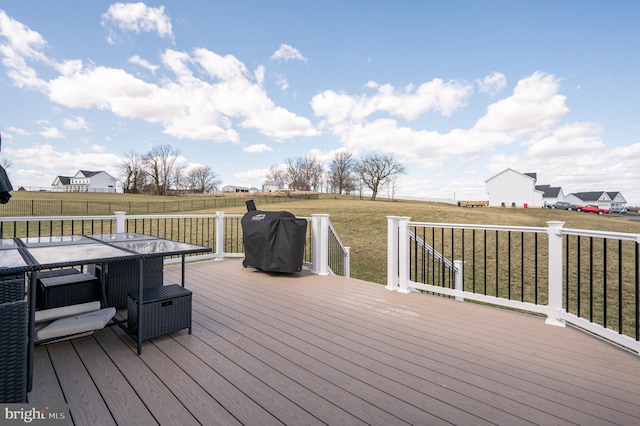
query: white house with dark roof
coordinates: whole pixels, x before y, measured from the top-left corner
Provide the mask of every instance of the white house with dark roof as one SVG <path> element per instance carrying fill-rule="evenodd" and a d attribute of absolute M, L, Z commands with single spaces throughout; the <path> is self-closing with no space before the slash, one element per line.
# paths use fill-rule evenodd
<path fill-rule="evenodd" d="M 607 192 L 607 194 L 611 200 L 611 209 L 621 209 L 626 208 L 627 202 L 627 201 L 622 195 L 620 192 Z"/>
<path fill-rule="evenodd" d="M 532 207 L 541 207 L 561 201 L 565 201 L 577 205 L 596 205 L 601 208 L 614 209 L 625 209 L 627 202 L 620 192 L 593 191 L 572 193 L 565 195 L 562 187 L 547 185 L 536 185 L 537 173 L 521 173 L 507 167 L 507 169 L 486 180 L 486 190 L 489 195 L 489 206 L 516 206 L 521 207 L 525 204 Z"/>
<path fill-rule="evenodd" d="M 606 192 L 602 191 L 590 191 L 588 192 L 578 192 L 569 194 L 566 198 L 565 201 L 569 202 L 576 205 L 595 205 L 602 208 L 610 208 L 611 199 Z"/>
<path fill-rule="evenodd" d="M 74 176 L 57 176 L 51 185 L 52 191 L 71 192 L 116 192 L 116 179 L 104 171 L 95 171 L 79 170 Z"/>
<path fill-rule="evenodd" d="M 535 185 L 537 190 L 543 191 L 543 205 L 554 204 L 559 201 L 565 201 L 565 196 L 563 191 L 561 187 L 553 187 L 550 185 Z"/>
<path fill-rule="evenodd" d="M 485 181 L 486 187 L 486 191 L 489 196 L 489 206 L 520 207 L 542 207 L 544 191 L 536 189 L 537 174 L 533 173 L 521 173 L 510 168 L 507 169 L 490 178 Z"/>

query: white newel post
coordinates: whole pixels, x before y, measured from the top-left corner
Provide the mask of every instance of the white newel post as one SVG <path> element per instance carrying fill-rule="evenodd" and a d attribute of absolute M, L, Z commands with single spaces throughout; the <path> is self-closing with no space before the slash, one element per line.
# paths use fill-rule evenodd
<path fill-rule="evenodd" d="M 329 238 L 329 214 L 312 214 L 312 273 L 320 275 L 329 275 L 329 270 L 328 266 L 329 254 L 328 244 Z"/>
<path fill-rule="evenodd" d="M 387 216 L 388 231 L 387 246 L 387 284 L 386 288 L 389 290 L 398 290 L 398 216 Z"/>
<path fill-rule="evenodd" d="M 462 260 L 454 260 L 454 286 L 456 291 L 463 292 L 463 278 L 462 273 L 463 269 L 463 264 Z M 464 297 L 455 295 L 455 301 L 464 301 Z"/>
<path fill-rule="evenodd" d="M 344 259 L 345 270 L 344 273 L 345 277 L 350 278 L 350 247 L 344 247 L 345 252 Z"/>
<path fill-rule="evenodd" d="M 224 260 L 224 211 L 216 211 L 216 235 L 215 258 L 216 261 L 220 261 Z"/>
<path fill-rule="evenodd" d="M 116 228 L 116 233 L 124 233 L 125 231 L 125 220 L 126 212 L 122 211 L 116 211 L 114 212 L 115 216 Z"/>
<path fill-rule="evenodd" d="M 546 324 L 560 326 L 565 326 L 566 324 L 563 318 L 563 299 L 562 270 L 563 266 L 562 257 L 562 248 L 563 244 L 562 229 L 564 222 L 560 221 L 549 221 L 547 230 L 549 243 L 549 270 L 548 274 L 549 288 L 549 301 Z"/>
<path fill-rule="evenodd" d="M 398 275 L 398 291 L 402 293 L 408 293 L 413 291 L 413 289 L 409 288 L 409 270 L 410 266 L 409 257 L 409 233 L 408 224 L 411 218 L 409 217 L 398 217 L 398 262 L 399 266 Z"/>

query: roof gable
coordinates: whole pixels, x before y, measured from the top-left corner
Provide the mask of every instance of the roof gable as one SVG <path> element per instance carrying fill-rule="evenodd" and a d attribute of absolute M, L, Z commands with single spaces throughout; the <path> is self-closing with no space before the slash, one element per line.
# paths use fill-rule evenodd
<path fill-rule="evenodd" d="M 561 191 L 561 187 L 552 187 L 549 185 L 537 185 L 536 184 L 535 189 L 543 192 L 543 198 L 554 198 L 558 197 Z"/>
<path fill-rule="evenodd" d="M 535 182 L 537 180 L 536 179 L 528 174 L 521 173 L 517 171 L 510 168 L 507 168 L 501 172 L 491 177 L 484 182 L 486 183 L 495 179 L 503 174 L 511 172 L 511 173 L 515 173 L 515 174 L 526 178 Z"/>
<path fill-rule="evenodd" d="M 597 201 L 602 200 L 610 201 L 611 199 L 607 193 L 603 191 L 592 191 L 590 192 L 583 192 L 573 193 L 573 195 L 583 201 L 588 202 L 593 202 Z"/>

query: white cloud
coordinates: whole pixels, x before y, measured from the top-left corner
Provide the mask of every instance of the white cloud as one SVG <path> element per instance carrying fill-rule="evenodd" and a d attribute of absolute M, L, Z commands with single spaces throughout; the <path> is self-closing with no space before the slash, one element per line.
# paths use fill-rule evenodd
<path fill-rule="evenodd" d="M 286 62 L 290 60 L 297 60 L 307 62 L 307 59 L 295 48 L 287 44 L 281 44 L 279 48 L 273 54 L 270 58 L 272 60 L 282 60 Z"/>
<path fill-rule="evenodd" d="M 533 142 L 527 150 L 526 154 L 533 158 L 547 159 L 551 157 L 561 157 L 574 156 L 580 153 L 591 153 L 605 147 L 599 136 L 601 132 L 599 126 L 589 123 L 572 123 L 554 130 L 553 132 Z"/>
<path fill-rule="evenodd" d="M 101 66 L 85 65 L 79 60 L 51 61 L 40 51 L 47 45 L 42 37 L 0 12 L 1 32 L 9 41 L 0 46 L 3 62 L 10 68 L 9 74 L 16 85 L 38 89 L 47 94 L 50 100 L 60 105 L 77 109 L 96 109 L 110 111 L 117 116 L 142 120 L 163 125 L 165 133 L 175 137 L 238 143 L 240 138 L 235 126 L 254 129 L 267 136 L 279 140 L 320 134 L 309 120 L 274 104 L 263 88 L 264 67 L 259 65 L 252 77 L 244 64 L 231 54 L 223 56 L 202 48 L 194 49 L 192 54 L 167 49 L 161 57 L 162 65 L 174 73 L 175 79 L 163 79 L 159 85 L 134 76 L 121 69 Z M 170 34 L 170 22 L 166 18 L 163 8 L 148 8 L 143 3 L 129 4 L 116 3 L 104 17 L 105 22 L 115 22 L 119 27 L 134 31 L 157 31 L 161 34 Z M 27 65 L 27 61 L 36 60 L 61 73 L 49 81 L 40 79 L 36 71 Z M 160 69 L 134 55 L 128 61 L 152 69 Z"/>
<path fill-rule="evenodd" d="M 139 55 L 134 55 L 128 59 L 128 62 L 142 67 L 154 73 L 159 69 L 159 65 L 154 65 L 146 60 L 142 59 Z"/>
<path fill-rule="evenodd" d="M 236 185 L 250 187 L 255 185 L 254 182 L 259 182 L 260 186 L 266 179 L 266 177 L 269 172 L 269 168 L 255 168 L 257 169 L 252 169 L 238 172 L 233 174 L 234 181 L 225 183 L 223 185 L 229 184 L 230 185 Z"/>
<path fill-rule="evenodd" d="M 172 26 L 170 18 L 166 15 L 164 5 L 156 8 L 147 6 L 143 3 L 140 2 L 136 3 L 113 3 L 102 16 L 102 24 L 106 26 L 109 23 L 113 23 L 116 27 L 123 31 L 131 31 L 136 33 L 147 32 L 155 32 L 161 37 L 173 40 L 174 36 L 172 30 Z M 110 36 L 111 41 L 113 36 Z"/>
<path fill-rule="evenodd" d="M 89 128 L 84 117 L 77 116 L 72 119 L 70 119 L 64 120 L 63 124 L 65 128 L 72 130 L 80 130 L 84 129 L 85 130 Z"/>
<path fill-rule="evenodd" d="M 25 182 L 33 182 L 36 175 L 41 175 L 35 181 L 52 183 L 56 175 L 72 175 L 80 169 L 91 170 L 103 170 L 116 178 L 119 174 L 118 165 L 122 163 L 122 158 L 116 155 L 103 153 L 98 150 L 89 153 L 64 151 L 49 144 L 41 144 L 25 148 L 11 149 L 11 159 L 20 164 L 24 172 L 12 171 L 12 176 L 20 176 L 16 183 Z"/>
<path fill-rule="evenodd" d="M 386 113 L 409 120 L 414 120 L 423 114 L 430 112 L 437 112 L 446 117 L 450 117 L 454 112 L 464 106 L 472 92 L 472 86 L 465 83 L 453 81 L 445 82 L 440 78 L 421 84 L 415 91 L 411 85 L 400 91 L 396 91 L 390 84 L 380 85 L 371 81 L 366 84 L 367 88 L 376 89 L 377 93 L 372 96 L 363 95 L 359 96 L 354 96 L 329 90 L 323 92 L 313 97 L 311 103 L 313 109 L 317 116 L 323 117 L 326 122 L 330 124 L 349 122 L 359 122 L 376 113 Z"/>
<path fill-rule="evenodd" d="M 526 141 L 530 155 L 544 156 L 556 152 L 570 152 L 575 146 L 585 146 L 591 149 L 601 146 L 597 133 L 597 127 L 588 123 L 576 123 L 572 125 L 556 128 L 568 110 L 565 104 L 565 97 L 559 94 L 559 84 L 554 76 L 537 72 L 520 80 L 510 95 L 488 106 L 486 114 L 478 119 L 472 128 L 456 128 L 443 132 L 402 124 L 390 115 L 412 120 L 429 112 L 435 112 L 447 117 L 464 106 L 473 91 L 471 86 L 462 82 L 453 81 L 447 82 L 437 79 L 421 84 L 416 90 L 411 85 L 402 91 L 370 81 L 364 87 L 377 91 L 373 96 L 348 94 L 331 91 L 324 91 L 313 98 L 311 104 L 317 116 L 323 118 L 322 127 L 338 137 L 344 146 L 356 153 L 367 149 L 393 153 L 399 157 L 422 168 L 436 169 L 447 158 L 457 155 L 463 159 L 487 154 L 498 146 Z M 504 77 L 495 73 L 483 79 L 486 86 L 501 87 Z M 579 137 L 579 142 L 573 140 Z"/>
<path fill-rule="evenodd" d="M 539 72 L 535 72 L 534 74 L 519 81 L 511 96 L 501 100 L 489 106 L 487 110 L 487 114 L 476 123 L 475 128 L 487 132 L 502 132 L 515 135 L 521 135 L 548 128 L 557 123 L 569 110 L 565 103 L 566 97 L 557 93 L 559 89 L 558 81 L 554 76 Z"/>
<path fill-rule="evenodd" d="M 289 87 L 289 84 L 285 76 L 281 75 L 276 75 L 276 83 L 280 88 L 283 92 L 286 92 Z"/>
<path fill-rule="evenodd" d="M 26 130 L 20 128 L 14 127 L 9 127 L 8 130 L 13 133 L 16 134 L 24 136 L 27 136 L 31 134 Z"/>
<path fill-rule="evenodd" d="M 2 62 L 8 70 L 8 74 L 13 84 L 20 88 L 29 88 L 42 90 L 46 87 L 46 83 L 41 79 L 37 77 L 37 73 L 35 69 L 28 65 L 27 60 L 45 63 L 49 63 L 49 61 L 42 51 L 46 46 L 46 42 L 42 36 L 21 23 L 6 15 L 4 11 L 0 10 L 0 42 L 0 55 L 3 57 Z"/>
<path fill-rule="evenodd" d="M 38 133 L 42 136 L 46 138 L 57 139 L 64 139 L 65 137 L 60 130 L 54 127 L 46 127 L 40 132 Z"/>
<path fill-rule="evenodd" d="M 481 80 L 477 80 L 477 84 L 480 92 L 484 93 L 488 93 L 493 96 L 497 94 L 505 88 L 507 84 L 507 80 L 506 76 L 502 73 L 494 72 L 489 75 L 485 77 Z"/>
<path fill-rule="evenodd" d="M 272 148 L 264 144 L 255 144 L 243 148 L 243 151 L 249 153 L 261 153 L 269 151 L 272 151 Z"/>

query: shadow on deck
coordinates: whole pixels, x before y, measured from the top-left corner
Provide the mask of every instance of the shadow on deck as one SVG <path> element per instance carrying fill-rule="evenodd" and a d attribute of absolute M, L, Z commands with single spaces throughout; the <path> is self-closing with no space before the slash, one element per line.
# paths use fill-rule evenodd
<path fill-rule="evenodd" d="M 640 424 L 640 358 L 581 331 L 545 325 L 542 318 L 420 294 L 401 294 L 386 290 L 384 286 L 336 276 L 317 276 L 306 272 L 290 275 L 269 274 L 241 266 L 241 260 L 187 264 L 187 287 L 193 291 L 193 335 L 183 331 L 144 342 L 142 356 L 136 356 L 134 342 L 115 326 L 86 337 L 36 348 L 34 387 L 29 402 L 68 403 L 75 425 L 190 424 L 300 425 L 309 424 L 353 425 L 360 424 L 396 425 L 569 424 Z M 166 267 L 165 282 L 179 282 L 180 267 Z"/>

